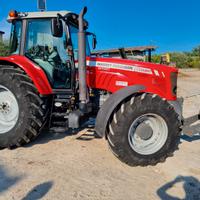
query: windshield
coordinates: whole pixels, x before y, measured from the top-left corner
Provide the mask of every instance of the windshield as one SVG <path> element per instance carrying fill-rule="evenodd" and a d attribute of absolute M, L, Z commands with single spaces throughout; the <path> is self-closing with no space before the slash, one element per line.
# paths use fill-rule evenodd
<path fill-rule="evenodd" d="M 75 61 L 78 61 L 78 29 L 76 27 L 72 26 L 70 26 L 70 30 L 72 43 L 73 46 L 74 56 Z M 88 36 L 86 36 L 86 56 L 89 57 L 90 57 L 91 54 L 90 49 L 88 38 Z"/>
<path fill-rule="evenodd" d="M 22 29 L 22 22 L 20 21 L 14 21 L 12 24 L 11 32 L 10 45 L 10 53 L 13 54 L 19 54 L 20 46 L 21 35 Z"/>

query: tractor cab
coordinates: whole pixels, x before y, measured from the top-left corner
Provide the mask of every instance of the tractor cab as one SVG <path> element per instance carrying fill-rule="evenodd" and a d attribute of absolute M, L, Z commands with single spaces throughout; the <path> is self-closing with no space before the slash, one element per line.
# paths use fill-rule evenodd
<path fill-rule="evenodd" d="M 16 11 L 11 11 L 9 14 L 8 20 L 12 25 L 10 44 L 11 50 L 11 54 L 20 55 L 25 56 L 41 68 L 43 69 L 53 89 L 57 90 L 62 89 L 70 90 L 75 87 L 74 82 L 76 70 L 76 64 L 78 60 L 78 15 L 68 11 L 52 12 L 34 12 L 20 13 Z M 88 39 L 90 35 L 94 36 L 93 47 L 96 41 L 96 37 L 92 33 L 86 33 L 86 56 L 90 56 L 90 49 Z M 88 23 L 84 19 L 84 29 L 86 30 L 88 27 Z"/>

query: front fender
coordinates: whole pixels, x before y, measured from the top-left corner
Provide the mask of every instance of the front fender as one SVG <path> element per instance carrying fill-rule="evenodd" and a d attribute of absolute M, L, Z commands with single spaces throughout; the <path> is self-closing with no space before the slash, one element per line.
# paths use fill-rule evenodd
<path fill-rule="evenodd" d="M 178 98 L 177 101 L 168 101 L 170 105 L 171 104 L 176 112 L 179 116 L 179 119 L 182 123 L 184 121 L 183 112 L 183 107 L 184 99 L 182 98 Z"/>
<path fill-rule="evenodd" d="M 98 136 L 100 137 L 104 137 L 105 135 L 107 126 L 110 118 L 113 112 L 118 105 L 125 99 L 135 93 L 141 92 L 145 90 L 145 87 L 141 85 L 136 85 L 132 86 L 126 87 L 122 89 L 111 95 L 108 99 L 103 105 L 100 109 L 97 116 L 96 121 L 95 130 Z"/>
<path fill-rule="evenodd" d="M 52 89 L 50 84 L 48 80 L 46 75 L 43 70 L 32 62 L 27 58 L 25 56 L 13 55 L 12 56 L 6 57 L 0 57 L 0 65 L 11 65 L 16 66 L 20 68 L 24 71 L 26 72 L 26 73 L 30 78 L 32 80 L 38 91 L 41 95 L 47 95 L 52 94 Z"/>

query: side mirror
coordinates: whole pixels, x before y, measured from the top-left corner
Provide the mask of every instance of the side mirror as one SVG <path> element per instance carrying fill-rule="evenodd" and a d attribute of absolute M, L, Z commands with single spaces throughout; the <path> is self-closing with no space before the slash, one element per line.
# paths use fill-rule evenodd
<path fill-rule="evenodd" d="M 97 44 L 97 40 L 95 35 L 93 36 L 92 45 L 93 49 L 96 49 Z"/>
<path fill-rule="evenodd" d="M 53 18 L 51 21 L 51 27 L 52 35 L 55 37 L 62 37 L 63 35 L 63 26 L 62 21 L 57 18 Z"/>
<path fill-rule="evenodd" d="M 95 34 L 90 32 L 86 32 L 87 37 L 88 36 L 92 36 L 93 37 L 92 40 L 92 48 L 95 49 L 96 49 L 97 43 L 97 39 Z"/>

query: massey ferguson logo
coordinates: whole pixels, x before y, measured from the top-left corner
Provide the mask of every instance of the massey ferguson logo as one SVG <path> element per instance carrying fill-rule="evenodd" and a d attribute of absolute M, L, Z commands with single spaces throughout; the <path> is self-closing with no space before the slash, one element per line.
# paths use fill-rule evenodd
<path fill-rule="evenodd" d="M 141 73 L 148 74 L 153 74 L 152 70 L 147 68 L 140 67 L 132 65 L 121 64 L 113 63 L 104 62 L 94 61 L 87 61 L 87 65 L 91 67 L 98 67 L 106 70 L 111 69 L 116 69 L 129 71 Z"/>

